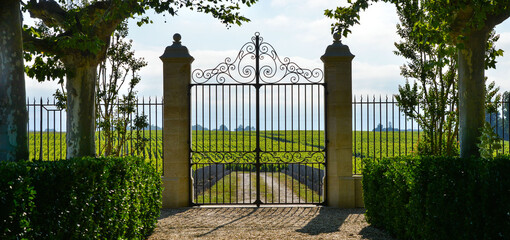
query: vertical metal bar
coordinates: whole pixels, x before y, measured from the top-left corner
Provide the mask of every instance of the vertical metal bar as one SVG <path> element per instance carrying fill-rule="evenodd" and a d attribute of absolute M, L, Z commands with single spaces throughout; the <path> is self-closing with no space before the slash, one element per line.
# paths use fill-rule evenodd
<path fill-rule="evenodd" d="M 502 151 L 503 155 L 505 152 L 505 122 L 506 116 L 504 114 L 505 99 L 504 96 L 501 100 L 501 107 L 502 125 L 502 147 L 503 145 Z"/>
<path fill-rule="evenodd" d="M 252 91 L 251 86 L 249 87 L 248 88 L 249 99 L 248 104 L 248 115 L 249 135 L 249 151 L 252 151 L 252 142 L 251 144 L 252 131 L 251 114 L 252 114 L 251 105 L 252 100 L 251 99 L 251 93 Z M 251 203 L 251 198 L 250 201 Z M 250 185 L 251 187 L 251 184 Z M 250 195 L 251 197 L 251 194 Z"/>
<path fill-rule="evenodd" d="M 356 95 L 354 95 L 353 100 L 353 113 L 354 121 L 353 119 L 354 124 L 353 135 L 353 144 L 354 158 L 355 160 L 354 165 L 354 169 L 355 173 L 358 173 L 357 168 L 358 157 L 357 156 L 357 146 L 356 142 L 357 138 L 357 132 L 356 125 L 357 117 L 356 110 L 357 108 Z"/>
<path fill-rule="evenodd" d="M 379 151 L 380 159 L 382 159 L 382 134 L 383 130 L 382 123 L 382 101 L 381 96 L 380 94 L 379 105 L 379 124 L 381 124 L 381 128 L 379 130 L 379 143 L 380 147 Z"/>
<path fill-rule="evenodd" d="M 245 122 L 245 85 L 243 85 L 242 88 L 242 120 L 241 118 L 242 124 L 242 151 L 245 152 L 245 137 L 246 139 L 245 132 L 245 127 L 246 129 Z M 244 166 L 243 168 L 243 177 L 244 175 Z M 243 189 L 243 193 L 244 195 L 244 191 Z M 244 183 L 243 186 L 244 188 Z M 244 198 L 243 201 L 244 203 Z"/>
<path fill-rule="evenodd" d="M 405 139 L 405 154 L 406 156 L 408 151 L 407 148 L 408 150 L 407 143 L 407 133 L 408 129 L 407 124 L 408 120 L 407 122 L 407 116 L 408 115 L 404 114 L 405 118 L 404 116 L 405 123 L 404 121 L 405 127 L 405 137 L 404 135 Z"/>
<path fill-rule="evenodd" d="M 225 87 L 223 84 L 222 89 L 222 123 L 218 128 L 217 130 L 219 131 L 220 130 L 219 128 L 225 124 L 225 92 Z M 224 153 L 225 149 L 225 133 L 226 132 L 222 131 L 222 150 Z"/>
<path fill-rule="evenodd" d="M 386 94 L 385 104 L 386 116 L 385 114 L 386 120 L 386 140 L 385 138 L 386 146 L 386 152 L 385 157 L 387 157 L 389 156 L 388 152 L 389 154 L 388 141 L 389 143 L 388 136 L 389 125 L 388 122 L 388 97 Z"/>
<path fill-rule="evenodd" d="M 262 203 L 260 197 L 260 150 L 261 152 L 260 145 L 260 67 L 259 69 L 260 47 L 259 42 L 260 40 L 259 35 L 256 34 L 255 39 L 255 65 L 256 63 L 255 72 L 255 77 L 256 83 L 255 81 L 256 97 L 256 151 L 255 149 L 256 155 L 256 199 L 254 203 L 258 206 Z"/>
<path fill-rule="evenodd" d="M 300 116 L 301 108 L 300 104 L 301 100 L 300 95 L 301 90 L 299 85 L 297 85 L 298 90 L 297 103 L 298 109 L 297 107 L 298 114 L 297 112 L 298 130 L 297 128 L 298 134 L 298 151 L 301 151 L 301 121 Z"/>
<path fill-rule="evenodd" d="M 499 124 L 498 124 L 499 122 L 498 117 L 499 119 L 497 112 L 497 106 L 496 108 L 496 113 L 495 115 L 496 119 L 496 123 L 495 128 L 496 132 L 495 130 L 497 136 L 499 136 L 499 132 L 498 134 L 499 130 Z M 498 149 L 497 151 L 499 151 Z"/>
<path fill-rule="evenodd" d="M 411 150 L 413 147 L 413 143 L 412 145 L 414 138 L 414 120 L 411 118 L 410 117 L 411 123 Z M 407 148 L 406 147 L 406 153 L 410 151 Z"/>
<path fill-rule="evenodd" d="M 235 151 L 239 151 L 238 138 L 238 107 L 239 103 L 238 90 L 239 86 L 235 86 L 235 122 L 234 129 L 231 128 L 230 131 L 234 130 L 235 132 Z"/>
<path fill-rule="evenodd" d="M 49 114 L 49 110 L 47 110 L 46 113 L 46 137 L 47 143 L 46 141 L 47 149 L 47 161 L 50 161 L 50 133 L 49 129 L 50 123 Z M 49 98 L 47 98 L 46 106 L 50 107 L 49 106 L 50 104 L 49 102 Z"/>
<path fill-rule="evenodd" d="M 395 133 L 394 128 L 395 130 L 394 124 L 395 126 L 394 115 L 395 111 L 394 108 L 395 104 L 394 99 L 394 95 L 392 95 L 392 155 L 394 158 L 395 154 Z"/>
<path fill-rule="evenodd" d="M 30 145 L 31 147 L 30 139 L 31 135 L 30 128 L 30 99 L 28 96 L 26 102 L 27 119 L 27 125 L 26 123 L 27 131 L 27 140 L 28 154 L 28 159 L 26 160 L 31 160 L 30 155 L 31 157 L 32 151 L 30 151 Z"/>
<path fill-rule="evenodd" d="M 64 144 L 62 141 L 62 109 L 60 109 L 59 112 L 59 135 L 60 141 L 59 139 L 60 145 L 59 143 L 60 147 L 60 160 L 64 159 L 62 157 L 62 148 Z"/>
<path fill-rule="evenodd" d="M 327 132 L 328 124 L 328 111 L 326 110 L 328 107 L 327 94 L 329 94 L 327 90 L 327 86 L 325 82 L 324 81 L 323 87 L 324 115 L 324 149 L 323 149 L 325 155 L 324 160 L 324 164 L 323 162 L 325 176 L 324 179 L 324 184 L 323 189 L 325 190 L 328 188 L 328 184 L 326 167 L 328 163 L 328 157 L 325 153 L 326 153 L 328 138 L 328 130 Z M 327 192 L 323 191 L 323 195 L 322 202 L 327 202 L 328 198 L 326 193 Z"/>
<path fill-rule="evenodd" d="M 420 124 L 418 124 L 418 139 L 420 139 Z M 420 102 L 418 102 L 418 117 L 420 114 Z M 418 147 L 417 145 L 416 147 Z"/>
<path fill-rule="evenodd" d="M 398 106 L 398 115 L 399 125 L 398 123 L 399 127 L 398 131 L 399 139 L 399 143 L 398 150 L 399 148 L 398 155 L 401 156 L 401 115 L 400 106 Z"/>
<path fill-rule="evenodd" d="M 138 146 L 139 141 L 138 136 L 139 136 L 139 132 L 140 130 L 135 126 L 137 130 L 136 129 L 137 133 L 137 138 L 135 143 L 136 153 L 139 157 L 140 153 L 140 150 Z M 136 115 L 135 119 L 140 116 L 139 113 L 139 99 L 137 99 L 136 102 Z"/>
<path fill-rule="evenodd" d="M 238 131 L 237 127 L 238 123 L 238 107 L 239 103 L 238 90 L 239 86 L 236 86 L 235 88 L 236 92 L 235 97 L 236 102 L 235 105 L 235 112 L 236 124 L 235 128 L 236 144 L 235 142 L 236 148 L 236 152 L 239 151 Z M 239 187 L 236 187 L 235 191 L 236 193 L 236 200 L 237 204 L 239 202 L 238 195 Z M 239 181 L 238 176 L 238 170 L 236 170 L 236 183 L 240 182 Z M 232 130 L 231 128 L 230 130 Z M 242 168 L 242 165 L 241 166 Z"/>
<path fill-rule="evenodd" d="M 159 103 L 157 99 L 157 96 L 155 96 L 155 121 L 156 129 L 155 134 L 156 148 L 155 152 L 156 166 L 156 171 L 158 171 L 159 162 L 158 141 L 158 107 Z M 190 143 L 190 152 L 192 155 L 191 146 L 191 140 Z M 191 94 L 191 89 L 190 92 Z M 190 110 L 191 113 L 191 108 Z M 190 106 L 191 107 L 191 103 Z M 191 99 L 191 96 L 190 97 Z"/>
<path fill-rule="evenodd" d="M 360 158 L 362 159 L 364 157 L 363 154 L 363 95 L 361 95 L 360 100 L 360 124 L 361 128 L 360 131 Z"/>
<path fill-rule="evenodd" d="M 229 85 L 229 119 L 228 117 L 229 125 L 229 129 L 231 129 L 232 115 L 231 117 L 232 108 L 231 110 L 232 106 L 231 85 Z M 228 133 L 229 143 L 229 151 L 232 151 L 232 145 L 231 140 L 232 136 L 230 132 Z M 223 128 L 222 131 L 225 132 L 225 128 Z"/>
<path fill-rule="evenodd" d="M 277 129 L 278 134 L 278 138 L 280 138 L 281 137 L 280 132 L 281 129 L 280 124 L 280 100 L 281 97 L 280 92 L 280 85 L 278 85 L 277 88 L 277 103 L 278 107 L 277 122 L 278 122 L 277 126 L 278 130 Z M 281 164 L 278 164 L 278 188 L 278 202 L 281 203 L 281 171 L 282 167 Z M 278 150 L 280 153 L 281 149 L 281 145 L 280 142 L 282 141 L 278 141 Z M 287 187 L 285 186 L 284 186 L 285 188 Z"/>
<path fill-rule="evenodd" d="M 38 160 L 43 160 L 43 103 L 42 98 L 41 96 L 40 103 L 40 137 L 40 144 L 39 155 L 40 159 Z"/>
<path fill-rule="evenodd" d="M 208 129 L 209 137 L 208 146 L 207 148 L 210 153 L 212 150 L 211 136 L 212 132 L 211 117 L 212 119 L 211 104 L 211 87 L 209 84 L 208 88 L 209 92 L 208 97 L 209 95 L 209 102 L 208 100 L 209 106 L 208 112 L 209 124 L 209 131 Z M 212 167 L 208 168 L 211 169 L 211 168 Z M 211 185 L 211 187 L 210 190 L 212 187 Z"/>
<path fill-rule="evenodd" d="M 151 103 L 151 99 L 149 95 L 149 104 L 148 102 L 149 108 L 149 153 L 149 160 L 152 164 L 152 141 L 153 143 L 152 134 L 152 122 L 151 118 L 152 112 Z M 119 140 L 119 145 L 120 143 L 120 138 Z"/>
<path fill-rule="evenodd" d="M 313 109 L 314 104 L 313 100 L 314 98 L 313 94 L 314 86 L 313 84 L 311 87 L 311 111 L 310 109 L 311 117 L 311 147 L 311 151 L 314 151 L 314 130 L 313 117 L 314 107 Z M 320 143 L 317 143 L 317 147 L 319 144 Z"/>
<path fill-rule="evenodd" d="M 373 126 L 375 129 L 375 122 L 376 118 L 375 109 L 376 101 L 376 97 L 374 94 L 372 103 L 373 113 Z M 373 131 L 373 157 L 376 158 L 376 133 L 377 132 Z"/>
<path fill-rule="evenodd" d="M 37 136 L 36 127 L 36 100 L 34 97 L 33 104 L 33 124 L 34 122 L 33 127 L 34 127 L 33 134 L 34 138 L 33 143 L 33 159 L 36 159 L 36 140 Z"/>
<path fill-rule="evenodd" d="M 245 130 L 245 105 L 245 93 L 246 89 L 244 84 L 242 87 L 242 127 L 243 125 L 242 134 L 242 151 L 245 152 L 245 137 L 246 139 Z M 245 203 L 246 203 L 245 194 L 246 193 L 245 186 L 245 172 L 247 165 L 245 164 L 243 165 L 242 166 L 242 202 Z M 243 163 L 244 161 L 244 157 L 245 157 L 243 152 Z"/>
<path fill-rule="evenodd" d="M 370 157 L 370 142 L 369 121 L 370 117 L 369 108 L 369 97 L 367 94 L 366 104 L 367 102 L 367 157 Z"/>
<path fill-rule="evenodd" d="M 54 110 L 53 113 L 53 153 L 54 151 L 53 158 L 54 162 L 56 159 L 56 110 Z M 53 106 L 55 106 L 55 97 L 53 100 Z"/>
<path fill-rule="evenodd" d="M 225 93 L 224 95 L 225 89 L 225 85 L 222 85 L 220 89 L 222 94 L 221 100 L 222 106 L 221 104 L 222 109 L 221 112 L 222 116 L 221 116 L 223 120 L 222 121 L 222 126 L 225 122 Z M 222 135 L 222 139 L 221 141 L 223 154 L 224 154 L 225 148 L 225 135 L 223 130 Z M 223 192 L 223 202 L 226 203 L 225 192 L 225 185 L 227 184 L 223 184 L 222 188 Z M 220 131 L 218 122 L 216 123 L 217 131 Z M 230 173 L 228 176 L 229 182 L 229 186 L 230 184 Z M 225 170 L 225 165 L 224 167 L 224 172 Z M 226 180 L 223 181 L 226 182 Z"/>

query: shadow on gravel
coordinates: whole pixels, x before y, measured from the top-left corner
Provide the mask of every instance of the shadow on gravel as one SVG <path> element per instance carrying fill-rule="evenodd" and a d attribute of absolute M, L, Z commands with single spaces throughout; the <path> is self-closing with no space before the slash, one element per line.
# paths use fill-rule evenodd
<path fill-rule="evenodd" d="M 169 217 L 186 211 L 190 209 L 191 208 L 178 208 L 176 209 L 161 209 L 160 212 L 160 217 L 159 215 L 158 220 L 161 220 Z"/>
<path fill-rule="evenodd" d="M 213 229 L 207 232 L 196 236 L 197 237 L 204 237 L 224 227 L 228 225 L 230 225 L 243 219 L 248 217 L 257 211 L 257 208 L 252 208 L 254 209 L 250 212 L 235 219 L 227 223 L 219 225 Z"/>
<path fill-rule="evenodd" d="M 358 233 L 366 239 L 377 240 L 392 240 L 392 239 L 389 234 L 383 231 L 371 226 L 369 226 L 364 228 Z"/>
<path fill-rule="evenodd" d="M 343 223 L 350 217 L 350 222 L 357 222 L 357 220 L 351 218 L 354 216 L 358 216 L 365 213 L 365 209 L 343 209 L 323 207 L 320 211 L 318 215 L 313 219 L 305 226 L 297 231 L 298 232 L 307 234 L 312 235 L 319 235 L 323 233 L 334 233 L 339 231 Z M 363 228 L 358 234 L 364 238 L 362 239 L 381 240 L 391 240 L 392 238 L 388 235 L 382 231 L 372 226 L 368 226 Z M 350 232 L 350 229 L 346 230 Z M 356 234 L 355 232 L 350 234 Z"/>
<path fill-rule="evenodd" d="M 318 235 L 322 233 L 330 233 L 337 232 L 339 228 L 343 223 L 350 213 L 345 212 L 345 213 L 340 212 L 340 214 L 333 214 L 337 209 L 322 207 L 320 210 L 318 215 L 314 218 L 306 225 L 300 229 L 296 231 L 302 233 L 313 235 Z"/>

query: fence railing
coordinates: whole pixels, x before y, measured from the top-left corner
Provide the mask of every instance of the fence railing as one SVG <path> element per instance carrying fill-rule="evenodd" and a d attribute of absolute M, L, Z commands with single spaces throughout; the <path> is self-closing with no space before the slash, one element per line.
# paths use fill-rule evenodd
<path fill-rule="evenodd" d="M 353 162 L 354 166 L 353 173 L 361 175 L 361 163 L 363 158 L 380 158 L 413 154 L 416 149 L 418 141 L 424 134 L 418 123 L 404 114 L 393 97 L 366 97 L 353 97 Z M 29 143 L 30 159 L 41 160 L 52 160 L 65 159 L 65 110 L 59 109 L 55 101 L 39 99 L 27 101 L 29 116 L 28 128 L 29 132 Z M 162 143 L 163 139 L 162 129 L 163 123 L 163 98 L 143 98 L 137 101 L 135 113 L 130 116 L 130 121 L 137 116 L 147 115 L 149 126 L 141 130 L 141 137 L 149 139 L 142 152 L 133 150 L 137 140 L 132 138 L 123 145 L 120 155 L 132 155 L 141 156 L 155 163 L 159 169 L 162 165 L 163 153 Z M 493 127 L 503 143 L 498 153 L 503 154 L 510 153 L 509 141 L 510 137 L 510 121 L 509 100 L 499 101 L 496 113 L 486 115 L 486 119 Z M 97 155 L 101 155 L 104 142 L 104 132 L 97 128 L 96 137 L 96 143 Z M 133 131 L 132 120 L 127 128 Z"/>
<path fill-rule="evenodd" d="M 128 122 L 126 134 L 127 140 L 119 144 L 119 131 L 112 129 L 111 134 L 113 134 L 113 145 L 119 149 L 117 155 L 121 156 L 132 155 L 142 157 L 154 164 L 159 172 L 162 167 L 163 152 L 162 147 L 163 136 L 162 132 L 163 122 L 163 98 L 148 98 L 142 97 L 134 104 L 135 112 L 127 116 Z M 27 100 L 27 108 L 29 115 L 29 119 L 27 127 L 28 131 L 29 159 L 34 160 L 39 160 L 52 161 L 66 158 L 66 110 L 59 107 L 55 99 L 37 99 Z M 95 136 L 96 148 L 96 154 L 99 156 L 104 154 L 105 137 L 104 130 L 97 128 Z M 136 131 L 133 122 L 136 116 L 146 116 L 148 126 Z M 139 140 L 145 139 L 143 146 L 137 148 Z M 116 108 L 122 104 L 117 101 Z M 119 113 L 115 111 L 116 117 L 119 117 Z M 105 107 L 102 103 L 99 107 Z M 138 134 L 139 138 L 135 138 L 136 134 Z"/>

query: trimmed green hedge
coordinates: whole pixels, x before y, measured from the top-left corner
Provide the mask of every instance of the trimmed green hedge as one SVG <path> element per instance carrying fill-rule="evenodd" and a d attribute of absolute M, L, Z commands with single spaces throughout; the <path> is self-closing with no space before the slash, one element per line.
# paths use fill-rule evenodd
<path fill-rule="evenodd" d="M 53 162 L 0 162 L 0 239 L 142 239 L 151 234 L 155 227 L 160 212 L 162 192 L 161 177 L 150 165 L 137 158 L 129 157 L 125 158 L 88 158 L 68 160 Z"/>
<path fill-rule="evenodd" d="M 510 239 L 510 158 L 506 156 L 488 160 L 475 158 L 463 159 L 455 157 L 401 157 L 385 159 L 379 161 L 369 160 L 364 161 L 363 180 L 363 187 L 367 221 L 375 226 L 386 230 L 400 239 Z"/>

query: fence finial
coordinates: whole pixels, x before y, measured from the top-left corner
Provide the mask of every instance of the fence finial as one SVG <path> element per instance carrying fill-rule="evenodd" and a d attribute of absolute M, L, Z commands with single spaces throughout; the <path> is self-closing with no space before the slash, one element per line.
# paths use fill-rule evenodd
<path fill-rule="evenodd" d="M 341 42 L 341 34 L 340 32 L 336 32 L 333 34 L 334 42 Z"/>
<path fill-rule="evenodd" d="M 180 41 L 182 38 L 180 34 L 178 33 L 176 33 L 173 35 L 174 43 L 180 43 Z"/>

